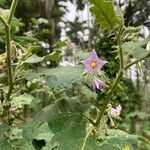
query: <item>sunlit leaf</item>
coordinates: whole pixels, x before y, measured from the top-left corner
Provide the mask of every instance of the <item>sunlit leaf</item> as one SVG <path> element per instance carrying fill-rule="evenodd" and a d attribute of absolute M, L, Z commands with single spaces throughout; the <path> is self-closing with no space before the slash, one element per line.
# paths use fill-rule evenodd
<path fill-rule="evenodd" d="M 39 57 L 35 54 L 33 54 L 33 55 L 29 57 L 29 58 L 22 62 L 22 64 L 32 64 L 42 62 L 44 59 L 44 57 Z"/>
<path fill-rule="evenodd" d="M 12 104 L 16 103 L 20 103 L 22 105 L 31 105 L 32 101 L 36 99 L 31 95 L 26 93 L 22 94 L 24 95 L 15 96 L 13 97 L 11 102 Z"/>
<path fill-rule="evenodd" d="M 50 54 L 45 57 L 44 60 L 54 61 L 58 61 L 60 58 L 61 51 L 60 50 L 56 50 L 54 51 Z"/>
<path fill-rule="evenodd" d="M 127 144 L 127 146 L 126 146 L 121 150 L 130 150 L 130 148 Z"/>
<path fill-rule="evenodd" d="M 56 42 L 53 46 L 54 47 L 60 48 L 66 46 L 67 45 L 67 41 L 60 41 Z"/>
<path fill-rule="evenodd" d="M 95 15 L 96 19 L 96 23 L 100 24 L 102 29 L 111 29 L 115 28 L 118 24 L 119 23 L 118 20 L 116 13 L 115 13 L 113 1 L 97 0 L 89 0 L 90 3 L 93 4 L 90 9 L 91 12 Z"/>

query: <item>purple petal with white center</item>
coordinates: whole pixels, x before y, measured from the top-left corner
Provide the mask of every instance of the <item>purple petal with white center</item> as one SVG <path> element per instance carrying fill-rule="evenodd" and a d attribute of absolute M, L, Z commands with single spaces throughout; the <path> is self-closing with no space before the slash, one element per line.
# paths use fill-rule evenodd
<path fill-rule="evenodd" d="M 85 66 L 85 71 L 89 73 L 97 73 L 102 69 L 100 68 L 104 67 L 102 66 L 108 62 L 100 59 L 99 58 L 95 50 L 93 50 L 91 54 L 87 59 L 83 61 L 83 63 Z M 96 66 L 94 67 L 91 66 L 91 64 L 94 60 L 96 62 Z"/>

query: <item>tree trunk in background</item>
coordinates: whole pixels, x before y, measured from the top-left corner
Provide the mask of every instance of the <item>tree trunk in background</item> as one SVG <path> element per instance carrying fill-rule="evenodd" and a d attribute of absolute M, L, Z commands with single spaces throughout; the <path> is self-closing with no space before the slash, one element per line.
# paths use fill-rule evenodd
<path fill-rule="evenodd" d="M 50 20 L 51 19 L 51 15 L 54 4 L 54 0 L 45 0 L 45 12 L 46 18 Z"/>
<path fill-rule="evenodd" d="M 51 25 L 50 32 L 50 34 L 47 40 L 49 41 L 47 41 L 49 45 L 49 49 L 52 53 L 53 49 L 52 47 L 53 43 L 53 39 L 55 36 L 55 22 L 53 18 L 52 19 L 52 15 L 53 7 L 55 7 L 54 0 L 45 0 L 44 4 L 45 2 L 45 13 L 46 19 L 48 19 Z"/>

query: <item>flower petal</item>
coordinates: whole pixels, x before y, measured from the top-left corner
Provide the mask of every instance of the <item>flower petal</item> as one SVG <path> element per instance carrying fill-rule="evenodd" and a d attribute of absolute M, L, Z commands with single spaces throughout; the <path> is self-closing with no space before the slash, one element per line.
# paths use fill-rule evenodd
<path fill-rule="evenodd" d="M 93 50 L 91 54 L 87 59 L 83 61 L 83 63 L 85 67 L 85 71 L 89 73 L 97 73 L 102 69 L 100 68 L 104 67 L 102 66 L 108 62 L 100 59 L 99 58 L 95 50 Z M 94 65 L 94 68 L 92 64 L 93 62 L 97 63 Z"/>

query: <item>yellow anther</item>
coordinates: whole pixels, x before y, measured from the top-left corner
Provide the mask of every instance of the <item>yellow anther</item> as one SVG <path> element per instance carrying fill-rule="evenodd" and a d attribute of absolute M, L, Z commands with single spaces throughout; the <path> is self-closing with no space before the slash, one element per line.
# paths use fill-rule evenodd
<path fill-rule="evenodd" d="M 96 61 L 92 61 L 91 63 L 91 67 L 94 68 L 97 66 L 97 62 Z"/>

